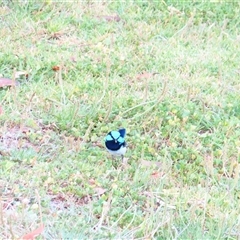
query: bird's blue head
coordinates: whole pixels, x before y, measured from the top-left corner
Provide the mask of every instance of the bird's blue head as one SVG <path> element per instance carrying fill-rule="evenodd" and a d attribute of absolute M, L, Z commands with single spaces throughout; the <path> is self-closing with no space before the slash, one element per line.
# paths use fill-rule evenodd
<path fill-rule="evenodd" d="M 126 145 L 125 139 L 126 131 L 125 129 L 120 129 L 117 131 L 112 131 L 108 133 L 105 139 L 105 144 L 107 148 L 108 149 L 113 151 L 117 151 L 118 150 L 122 147 L 125 147 Z"/>

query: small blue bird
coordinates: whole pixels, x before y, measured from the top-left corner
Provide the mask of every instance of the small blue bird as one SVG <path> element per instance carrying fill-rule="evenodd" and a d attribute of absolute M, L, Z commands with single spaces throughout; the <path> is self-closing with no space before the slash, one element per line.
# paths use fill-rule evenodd
<path fill-rule="evenodd" d="M 114 156 L 121 156 L 123 160 L 123 157 L 126 152 L 126 143 L 125 139 L 126 131 L 125 129 L 120 129 L 117 131 L 112 131 L 108 133 L 105 139 L 105 145 L 109 153 Z"/>

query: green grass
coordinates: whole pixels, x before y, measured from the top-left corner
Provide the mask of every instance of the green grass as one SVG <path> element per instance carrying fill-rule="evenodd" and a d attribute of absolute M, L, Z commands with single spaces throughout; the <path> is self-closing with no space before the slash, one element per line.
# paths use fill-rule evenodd
<path fill-rule="evenodd" d="M 185 3 L 166 1 L 107 2 L 57 3 L 52 1 L 42 2 L 14 3 L 10 1 L 3 1 L 0 6 L 0 76 L 12 78 L 17 71 L 26 71 L 30 74 L 27 79 L 22 75 L 16 88 L 0 88 L 0 104 L 5 112 L 0 117 L 0 176 L 0 239 L 19 238 L 44 223 L 45 230 L 39 239 L 235 239 L 240 237 L 239 203 L 240 199 L 239 161 L 240 149 L 240 96 L 239 73 L 240 51 L 239 20 L 240 8 L 239 3 Z M 126 127 L 127 131 L 128 150 L 126 156 L 129 162 L 123 166 L 118 158 L 113 161 L 104 148 L 104 137 L 110 130 Z M 61 66 L 61 71 L 52 71 L 54 66 Z M 116 21 L 116 14 L 121 18 Z"/>

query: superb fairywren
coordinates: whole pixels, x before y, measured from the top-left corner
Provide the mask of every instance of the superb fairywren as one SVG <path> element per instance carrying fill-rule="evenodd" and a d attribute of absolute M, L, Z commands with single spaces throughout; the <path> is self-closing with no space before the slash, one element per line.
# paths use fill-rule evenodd
<path fill-rule="evenodd" d="M 126 130 L 124 129 L 120 129 L 117 131 L 112 131 L 108 133 L 105 139 L 105 145 L 109 153 L 114 156 L 121 156 L 123 160 L 123 157 L 126 152 L 126 142 L 124 138 L 126 134 Z"/>

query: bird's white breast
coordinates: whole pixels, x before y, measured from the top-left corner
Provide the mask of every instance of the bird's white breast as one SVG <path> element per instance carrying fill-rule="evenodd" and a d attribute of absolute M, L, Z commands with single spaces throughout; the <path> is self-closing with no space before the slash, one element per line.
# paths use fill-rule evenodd
<path fill-rule="evenodd" d="M 126 146 L 124 147 L 123 145 L 119 150 L 115 151 L 114 151 L 107 149 L 110 154 L 117 156 L 125 155 L 126 151 Z"/>

